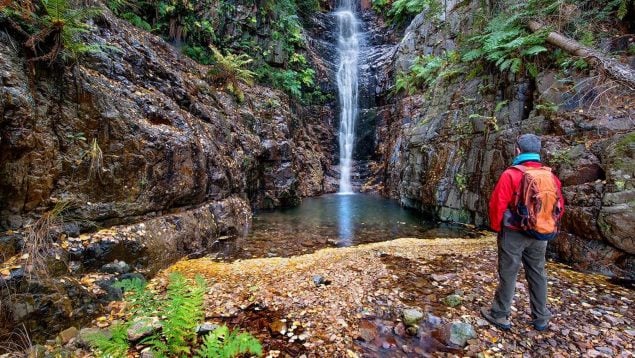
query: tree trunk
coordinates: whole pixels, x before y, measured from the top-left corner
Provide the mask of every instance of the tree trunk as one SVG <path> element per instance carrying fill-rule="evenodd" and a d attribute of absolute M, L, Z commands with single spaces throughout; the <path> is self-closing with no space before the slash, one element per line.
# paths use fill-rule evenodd
<path fill-rule="evenodd" d="M 632 90 L 635 90 L 635 71 L 628 66 L 617 61 L 596 50 L 586 47 L 574 40 L 552 31 L 548 33 L 546 40 L 549 43 L 573 55 L 588 58 L 597 65 L 601 66 L 612 79 L 628 87 Z M 527 23 L 529 28 L 533 33 L 541 30 L 544 26 L 538 22 L 532 20 Z"/>

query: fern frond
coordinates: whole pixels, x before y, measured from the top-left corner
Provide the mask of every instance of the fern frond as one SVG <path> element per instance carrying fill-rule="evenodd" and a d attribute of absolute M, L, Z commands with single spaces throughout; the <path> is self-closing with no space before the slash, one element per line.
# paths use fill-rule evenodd
<path fill-rule="evenodd" d="M 260 357 L 263 353 L 261 343 L 254 337 L 247 333 L 238 333 L 235 331 L 230 331 L 228 327 L 223 325 L 206 335 L 200 349 L 196 351 L 195 357 L 206 358 L 232 358 L 246 353 Z"/>
<path fill-rule="evenodd" d="M 537 45 L 535 45 L 521 51 L 523 52 L 520 53 L 525 56 L 532 56 L 547 51 L 547 48 L 543 46 Z"/>
<path fill-rule="evenodd" d="M 510 71 L 513 73 L 517 73 L 520 71 L 522 64 L 522 60 L 519 58 L 513 58 L 511 63 L 510 66 Z"/>
<path fill-rule="evenodd" d="M 158 298 L 153 292 L 147 289 L 146 282 L 136 277 L 135 278 L 123 280 L 115 283 L 114 287 L 122 289 L 124 292 L 129 311 L 133 317 L 149 316 L 156 310 Z"/>
<path fill-rule="evenodd" d="M 89 343 L 96 351 L 98 357 L 105 358 L 118 358 L 127 356 L 129 345 L 127 338 L 127 325 L 120 324 L 116 324 L 110 327 L 110 337 L 103 333 L 99 333 L 87 337 Z"/>
<path fill-rule="evenodd" d="M 479 59 L 483 56 L 484 53 L 482 49 L 478 48 L 469 51 L 462 56 L 462 61 L 466 62 L 470 62 Z"/>

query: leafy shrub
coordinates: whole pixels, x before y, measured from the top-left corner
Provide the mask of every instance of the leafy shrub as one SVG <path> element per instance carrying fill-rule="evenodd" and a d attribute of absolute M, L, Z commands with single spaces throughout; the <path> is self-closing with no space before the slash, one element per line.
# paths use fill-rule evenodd
<path fill-rule="evenodd" d="M 432 19 L 440 13 L 442 9 L 442 4 L 440 0 L 372 0 L 372 5 L 375 10 L 381 13 L 386 13 L 387 16 L 390 22 L 397 25 L 402 25 L 421 12 L 427 11 L 427 19 Z"/>
<path fill-rule="evenodd" d="M 549 26 L 542 31 L 533 34 L 525 27 L 528 20 L 536 19 L 548 25 L 553 23 L 564 35 L 574 39 L 586 46 L 594 47 L 599 41 L 598 36 L 611 37 L 610 30 L 606 30 L 606 25 L 598 22 L 623 19 L 635 4 L 634 0 L 529 0 L 507 7 L 490 20 L 483 33 L 475 35 L 467 41 L 471 43 L 471 48 L 463 53 L 463 59 L 466 63 L 483 60 L 495 64 L 499 70 L 536 76 L 538 72 L 536 55 L 547 52 L 545 41 Z M 553 52 L 559 67 L 567 69 L 571 68 L 582 70 L 588 68 L 588 63 L 583 59 L 568 55 L 557 50 Z"/>
<path fill-rule="evenodd" d="M 408 72 L 401 72 L 397 74 L 394 90 L 395 93 L 405 91 L 409 94 L 415 93 L 417 89 L 432 86 L 440 80 L 452 78 L 463 70 L 457 64 L 459 57 L 458 53 L 454 52 L 448 52 L 440 56 L 430 55 L 418 56 L 410 68 Z"/>
<path fill-rule="evenodd" d="M 244 101 L 244 94 L 239 86 L 239 82 L 243 82 L 252 85 L 255 73 L 246 68 L 253 60 L 246 54 L 237 54 L 228 53 L 224 56 L 219 50 L 212 46 L 210 46 L 214 57 L 214 61 L 211 68 L 208 73 L 211 82 L 226 89 L 231 93 L 235 95 L 239 102 Z"/>
<path fill-rule="evenodd" d="M 329 99 L 315 86 L 315 72 L 312 68 L 306 67 L 299 70 L 274 68 L 265 64 L 256 70 L 257 76 L 261 82 L 270 84 L 276 88 L 280 88 L 305 104 L 318 103 L 322 103 Z"/>
<path fill-rule="evenodd" d="M 538 71 L 534 64 L 526 62 L 527 58 L 547 51 L 545 44 L 546 32 L 531 33 L 525 29 L 521 22 L 521 16 L 504 13 L 491 20 L 487 26 L 484 34 L 475 36 L 469 40 L 477 46 L 462 56 L 463 62 L 470 62 L 483 59 L 493 63 L 497 66 L 500 71 L 509 71 L 513 73 L 518 73 L 525 69 L 531 76 L 536 76 Z"/>
<path fill-rule="evenodd" d="M 130 0 L 109 0 L 108 6 L 117 15 L 129 21 L 134 25 L 158 34 L 180 46 L 184 54 L 205 65 L 217 65 L 210 72 L 211 78 L 217 78 L 228 91 L 232 93 L 241 101 L 244 95 L 238 87 L 238 82 L 232 80 L 233 75 L 225 76 L 222 71 L 229 69 L 234 73 L 239 73 L 235 70 L 254 71 L 258 76 L 248 75 L 240 81 L 250 83 L 254 78 L 261 82 L 285 91 L 293 97 L 305 103 L 324 100 L 326 97 L 315 87 L 315 72 L 304 55 L 306 45 L 302 30 L 300 15 L 308 17 L 319 10 L 319 0 L 265 0 L 256 2 L 249 0 L 202 0 L 198 1 L 186 0 L 160 0 L 149 2 L 134 2 Z M 250 17 L 243 19 L 237 15 L 242 4 L 245 8 L 254 10 Z M 253 32 L 257 28 L 269 28 L 267 38 L 263 38 Z M 282 52 L 284 60 L 280 64 L 280 58 L 274 59 L 273 55 Z M 222 54 L 214 51 L 211 47 L 224 50 Z M 229 63 L 223 62 L 223 56 L 228 58 Z M 241 36 L 235 35 L 242 32 Z"/>
<path fill-rule="evenodd" d="M 91 7 L 79 6 L 68 0 L 40 0 L 39 3 L 18 1 L 10 3 L 10 5 L 1 9 L 2 14 L 9 23 L 11 30 L 17 30 L 19 34 L 25 37 L 24 45 L 28 50 L 29 62 L 53 62 L 59 58 L 66 60 L 75 60 L 78 56 L 90 52 L 97 52 L 101 50 L 100 46 L 86 43 L 81 39 L 81 35 L 90 31 L 91 27 L 87 24 L 87 20 L 101 14 L 100 9 Z"/>

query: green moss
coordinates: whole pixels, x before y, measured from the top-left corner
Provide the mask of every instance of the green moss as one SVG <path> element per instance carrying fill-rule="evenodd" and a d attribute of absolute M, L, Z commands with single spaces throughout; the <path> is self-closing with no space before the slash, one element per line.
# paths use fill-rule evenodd
<path fill-rule="evenodd" d="M 615 150 L 615 154 L 619 156 L 622 156 L 627 154 L 632 151 L 635 146 L 635 132 L 630 132 L 632 133 L 627 134 L 623 137 L 616 143 Z"/>
<path fill-rule="evenodd" d="M 553 152 L 548 160 L 549 164 L 555 167 L 555 166 L 566 165 L 571 165 L 572 161 L 571 154 L 569 149 L 562 149 L 564 150 L 560 150 Z"/>
<path fill-rule="evenodd" d="M 621 180 L 617 180 L 616 179 L 615 184 L 617 191 L 623 191 L 625 187 L 625 181 Z"/>
<path fill-rule="evenodd" d="M 602 216 L 601 215 L 597 221 L 597 223 L 599 227 L 601 232 L 605 234 L 605 235 L 610 233 L 611 232 L 611 228 L 609 224 L 605 222 Z"/>

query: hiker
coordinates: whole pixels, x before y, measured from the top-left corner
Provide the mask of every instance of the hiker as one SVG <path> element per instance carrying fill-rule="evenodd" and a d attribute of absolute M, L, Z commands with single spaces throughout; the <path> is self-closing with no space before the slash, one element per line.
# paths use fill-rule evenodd
<path fill-rule="evenodd" d="M 518 271 L 522 262 L 529 287 L 532 319 L 534 328 L 539 331 L 546 330 L 551 314 L 547 307 L 547 281 L 545 267 L 547 242 L 557 235 L 559 222 L 564 210 L 564 202 L 561 192 L 561 183 L 549 168 L 542 166 L 540 157 L 541 143 L 540 138 L 532 133 L 519 136 L 516 142 L 516 155 L 511 166 L 502 173 L 492 194 L 489 205 L 489 218 L 492 229 L 498 233 L 498 270 L 499 282 L 491 308 L 483 307 L 480 312 L 490 323 L 504 330 L 511 330 L 511 323 L 509 319 Z"/>

